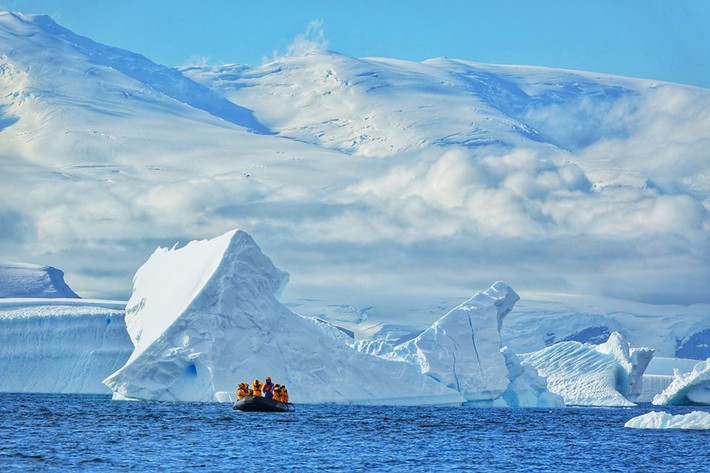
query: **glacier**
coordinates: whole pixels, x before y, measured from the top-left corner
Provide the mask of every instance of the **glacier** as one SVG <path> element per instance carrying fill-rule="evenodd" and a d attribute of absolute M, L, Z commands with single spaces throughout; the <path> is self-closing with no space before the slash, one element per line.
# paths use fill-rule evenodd
<path fill-rule="evenodd" d="M 710 413 L 703 411 L 695 411 L 685 414 L 673 415 L 667 412 L 652 411 L 652 412 L 635 417 L 626 422 L 624 426 L 628 428 L 647 429 L 690 429 L 705 430 L 710 429 Z"/>
<path fill-rule="evenodd" d="M 121 366 L 131 354 L 133 346 L 127 334 L 124 319 L 125 302 L 76 299 L 5 298 L 0 300 L 0 358 L 2 365 L 0 372 L 0 392 L 83 393 L 110 394 L 110 390 L 102 384 L 102 380 Z"/>
<path fill-rule="evenodd" d="M 672 381 L 669 386 L 660 393 L 654 397 L 652 403 L 655 405 L 710 405 L 710 357 L 704 361 L 699 362 L 694 366 L 692 370 L 686 373 L 682 373 L 677 369 L 674 370 L 674 376 Z"/>
<path fill-rule="evenodd" d="M 634 346 L 650 346 L 656 350 L 656 356 L 671 358 L 690 358 L 702 360 L 710 356 L 710 331 L 709 322 L 710 304 L 675 305 L 667 304 L 652 304 L 602 297 L 562 294 L 525 294 L 523 300 L 516 304 L 515 310 L 507 317 L 505 329 L 502 333 L 503 343 L 519 353 L 536 351 L 561 341 L 576 341 L 584 343 L 600 344 L 606 341 L 612 332 L 619 332 Z M 534 325 L 529 322 L 535 320 Z"/>
<path fill-rule="evenodd" d="M 210 240 L 193 241 L 181 248 L 158 248 L 135 275 L 133 292 L 126 309 L 126 326 L 135 348 L 125 365 L 103 380 L 117 399 L 141 399 L 183 401 L 226 401 L 239 382 L 271 376 L 274 381 L 289 386 L 292 402 L 303 403 L 335 402 L 391 404 L 436 404 L 461 403 L 464 399 L 458 392 L 422 374 L 408 363 L 386 360 L 357 352 L 325 328 L 290 311 L 276 299 L 288 280 L 288 275 L 274 266 L 247 233 L 235 230 Z"/>
<path fill-rule="evenodd" d="M 598 345 L 587 344 L 574 341 L 560 342 L 538 351 L 521 355 L 522 360 L 536 368 L 540 375 L 546 377 L 550 391 L 562 396 L 567 405 L 588 406 L 634 406 L 634 400 L 641 394 L 643 386 L 643 373 L 654 355 L 654 350 L 647 348 L 631 348 L 623 335 L 614 331 L 605 343 Z"/>

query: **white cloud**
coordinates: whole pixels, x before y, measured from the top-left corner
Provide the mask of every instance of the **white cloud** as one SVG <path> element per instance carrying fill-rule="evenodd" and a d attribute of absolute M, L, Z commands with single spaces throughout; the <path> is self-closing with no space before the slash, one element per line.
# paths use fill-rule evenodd
<path fill-rule="evenodd" d="M 324 21 L 321 19 L 314 19 L 309 22 L 304 33 L 298 34 L 291 43 L 287 47 L 285 56 L 303 56 L 312 52 L 322 51 L 327 50 L 328 42 L 325 36 Z"/>
<path fill-rule="evenodd" d="M 313 19 L 308 24 L 304 32 L 298 34 L 286 48 L 286 52 L 282 54 L 277 50 L 273 50 L 270 58 L 264 57 L 262 62 L 268 62 L 275 61 L 283 57 L 296 57 L 308 55 L 310 53 L 326 51 L 328 47 L 328 41 L 325 35 L 325 28 L 323 19 Z"/>

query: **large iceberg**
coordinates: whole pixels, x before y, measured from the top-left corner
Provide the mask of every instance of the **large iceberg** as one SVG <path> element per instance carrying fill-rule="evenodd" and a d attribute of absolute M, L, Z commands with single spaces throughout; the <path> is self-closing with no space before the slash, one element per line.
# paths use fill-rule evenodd
<path fill-rule="evenodd" d="M 99 301 L 79 299 L 0 299 L 0 358 L 2 365 L 0 372 L 0 392 L 87 393 L 110 393 L 109 389 L 101 383 L 102 379 L 120 367 L 129 356 L 133 348 L 124 324 L 124 302 Z"/>
<path fill-rule="evenodd" d="M 233 391 L 239 382 L 271 376 L 274 382 L 288 385 L 292 401 L 300 403 L 340 402 L 394 404 L 459 403 L 465 401 L 458 392 L 422 374 L 410 364 L 386 360 L 356 351 L 329 333 L 330 329 L 293 313 L 276 299 L 288 281 L 288 275 L 275 267 L 247 233 L 234 230 L 212 240 L 192 241 L 182 248 L 158 248 L 135 275 L 133 293 L 126 308 L 126 326 L 135 348 L 125 365 L 103 381 L 113 390 L 115 398 L 192 401 L 227 400 L 225 393 Z"/>
<path fill-rule="evenodd" d="M 64 282 L 64 273 L 59 269 L 49 266 L 41 266 L 29 264 L 0 261 L 0 298 L 76 298 L 80 297 Z"/>
<path fill-rule="evenodd" d="M 501 352 L 500 330 L 503 319 L 510 311 L 519 297 L 510 287 L 499 281 L 484 292 L 480 292 L 445 315 L 416 338 L 395 347 L 394 353 L 407 362 L 417 365 L 422 372 L 462 393 L 467 400 L 472 401 L 497 399 L 504 392 L 508 384 L 505 356 Z"/>
<path fill-rule="evenodd" d="M 641 394 L 643 374 L 653 356 L 654 350 L 647 348 L 630 348 L 625 338 L 619 332 L 613 332 L 606 343 L 598 345 L 587 344 L 574 341 L 560 342 L 539 351 L 522 355 L 524 362 L 534 366 L 542 376 L 546 376 L 549 390 L 562 396 L 567 405 L 592 406 L 634 406 L 633 401 Z"/>
<path fill-rule="evenodd" d="M 417 337 L 394 347 L 393 352 L 394 356 L 418 367 L 422 372 L 462 394 L 470 405 L 555 406 L 563 405 L 561 398 L 550 393 L 546 388 L 545 380 L 539 377 L 532 367 L 521 365 L 515 354 L 501 346 L 500 330 L 504 319 L 519 299 L 518 294 L 503 282 L 498 281 L 486 291 L 478 293 L 442 317 Z"/>
<path fill-rule="evenodd" d="M 662 392 L 654 397 L 653 402 L 654 405 L 710 405 L 710 357 L 704 361 L 697 363 L 691 371 L 687 373 L 681 374 L 679 370 L 675 370 L 673 380 L 669 386 Z"/>
<path fill-rule="evenodd" d="M 646 414 L 632 418 L 625 423 L 625 427 L 641 429 L 710 429 L 710 413 L 702 411 L 695 411 L 687 414 L 673 415 L 667 412 L 661 412 L 653 411 Z"/>

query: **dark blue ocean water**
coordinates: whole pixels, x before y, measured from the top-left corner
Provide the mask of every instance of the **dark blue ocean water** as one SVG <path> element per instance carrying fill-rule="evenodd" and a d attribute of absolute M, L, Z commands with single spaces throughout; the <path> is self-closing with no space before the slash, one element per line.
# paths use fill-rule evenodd
<path fill-rule="evenodd" d="M 623 428 L 626 420 L 653 409 L 650 405 L 634 408 L 613 408 L 517 409 L 442 407 L 370 407 L 325 405 L 297 406 L 296 413 L 244 413 L 231 411 L 231 405 L 190 403 L 118 402 L 102 396 L 0 394 L 0 471 L 270 471 L 360 471 L 373 472 L 406 471 L 576 471 L 701 472 L 710 470 L 710 431 L 640 430 Z M 675 413 L 688 413 L 692 408 L 664 408 Z"/>

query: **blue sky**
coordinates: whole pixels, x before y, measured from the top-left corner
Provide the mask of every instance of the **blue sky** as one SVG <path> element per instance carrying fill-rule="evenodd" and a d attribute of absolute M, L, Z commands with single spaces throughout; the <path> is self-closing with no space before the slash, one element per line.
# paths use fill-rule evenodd
<path fill-rule="evenodd" d="M 533 65 L 584 70 L 671 81 L 710 88 L 710 1 L 704 0 L 407 0 L 309 1 L 271 0 L 267 2 L 226 0 L 201 1 L 189 0 L 124 0 L 118 1 L 44 0 L 0 0 L 0 8 L 31 13 L 47 13 L 64 26 L 97 41 L 143 54 L 155 61 L 169 66 L 204 60 L 211 64 L 234 62 L 256 65 L 285 51 L 290 43 L 314 20 L 321 22 L 329 49 L 351 56 L 380 56 L 414 60 L 443 56 L 489 63 Z"/>

